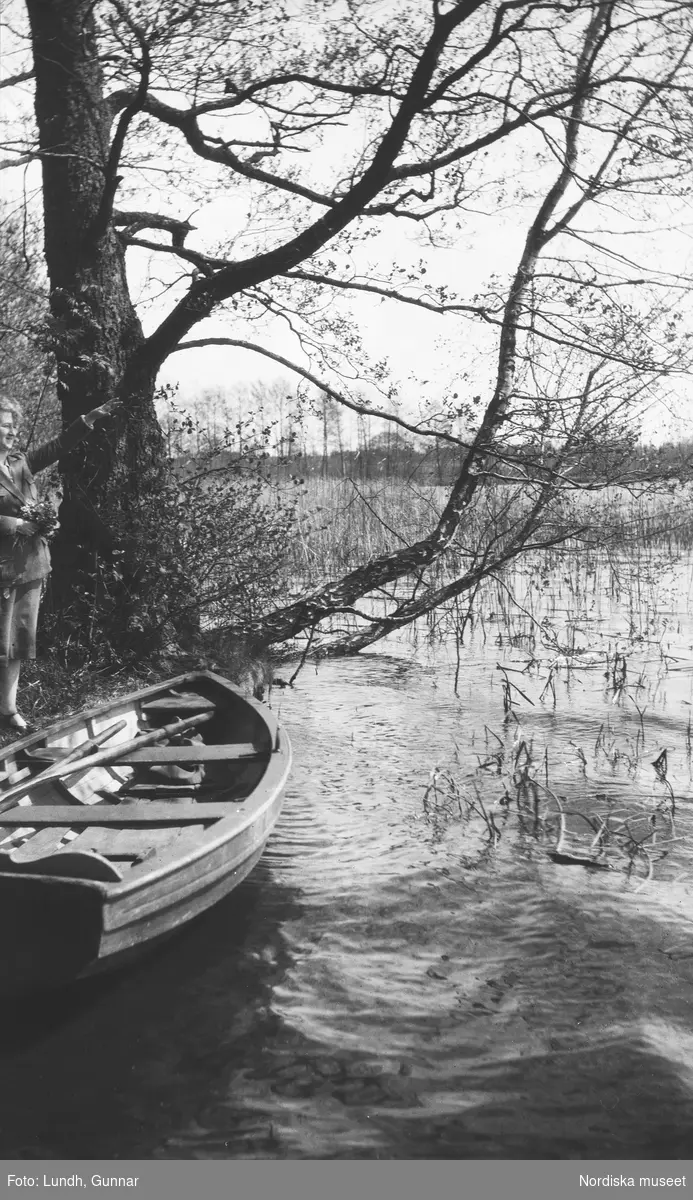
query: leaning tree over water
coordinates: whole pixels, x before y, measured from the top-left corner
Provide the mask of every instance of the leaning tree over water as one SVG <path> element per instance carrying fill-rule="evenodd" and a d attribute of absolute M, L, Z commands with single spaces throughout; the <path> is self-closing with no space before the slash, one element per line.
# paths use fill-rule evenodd
<path fill-rule="evenodd" d="M 465 590 L 530 546 L 550 544 L 576 531 L 564 497 L 586 474 L 603 480 L 619 469 L 612 448 L 627 445 L 634 416 L 689 360 L 682 328 L 687 279 L 668 232 L 682 216 L 690 189 L 692 8 L 675 0 L 326 0 L 322 3 L 245 0 L 12 0 L 5 7 L 12 71 L 1 83 L 19 94 L 5 139 L 4 167 L 40 170 L 50 310 L 44 336 L 54 360 L 64 421 L 115 395 L 124 401 L 116 435 L 85 445 L 63 463 L 62 540 L 55 566 L 55 603 L 67 603 L 77 548 L 108 561 L 118 531 L 120 585 L 128 601 L 118 606 L 123 640 L 150 583 L 127 532 L 154 506 L 166 452 L 153 404 L 157 375 L 172 353 L 217 344 L 274 358 L 339 404 L 454 448 L 460 467 L 442 510 L 424 538 L 367 562 L 294 602 L 265 613 L 250 632 L 258 645 L 285 640 L 397 580 L 414 578 L 414 586 L 348 644 L 354 650 Z M 407 416 L 387 388 L 385 367 L 365 361 L 348 301 L 365 297 L 441 315 L 458 357 L 441 406 L 426 419 Z M 455 277 L 435 287 L 397 261 L 402 227 L 432 245 L 504 237 L 511 226 L 516 264 L 480 284 Z M 438 585 L 428 571 L 463 533 L 486 482 L 498 474 L 509 487 L 502 521 L 488 520 L 457 577 Z M 348 383 L 349 368 L 382 388 L 383 404 L 366 404 Z M 277 319 L 292 331 L 296 355 L 278 354 L 270 339 Z M 33 98 L 33 117 L 25 120 L 21 96 Z"/>

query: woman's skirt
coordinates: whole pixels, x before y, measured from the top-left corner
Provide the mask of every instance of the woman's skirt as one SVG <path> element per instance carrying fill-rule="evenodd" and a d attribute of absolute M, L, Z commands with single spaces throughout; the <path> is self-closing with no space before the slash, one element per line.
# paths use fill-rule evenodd
<path fill-rule="evenodd" d="M 9 659 L 27 660 L 36 658 L 36 632 L 43 580 L 38 579 L 4 588 L 0 592 L 0 665 L 5 665 Z"/>

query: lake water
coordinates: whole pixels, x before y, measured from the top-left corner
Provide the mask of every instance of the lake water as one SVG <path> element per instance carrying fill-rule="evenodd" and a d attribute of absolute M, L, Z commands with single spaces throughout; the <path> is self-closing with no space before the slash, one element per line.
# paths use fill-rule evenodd
<path fill-rule="evenodd" d="M 503 590 L 486 596 L 461 648 L 438 626 L 384 644 L 373 654 L 305 666 L 291 689 L 274 687 L 270 699 L 293 738 L 295 763 L 280 823 L 260 865 L 237 893 L 129 973 L 26 1002 L 3 1020 L 0 1150 L 4 1158 L 541 1158 L 690 1157 L 693 1116 L 693 953 L 691 721 L 693 694 L 693 629 L 687 616 L 691 569 L 685 564 L 624 582 L 605 569 L 576 579 L 528 580 L 518 608 L 505 606 Z M 564 807 L 572 856 L 594 861 L 593 834 L 607 814 L 614 834 L 603 860 L 611 869 L 552 859 L 553 827 L 518 808 L 523 778 L 543 815 Z M 480 806 L 502 835 L 492 843 Z"/>

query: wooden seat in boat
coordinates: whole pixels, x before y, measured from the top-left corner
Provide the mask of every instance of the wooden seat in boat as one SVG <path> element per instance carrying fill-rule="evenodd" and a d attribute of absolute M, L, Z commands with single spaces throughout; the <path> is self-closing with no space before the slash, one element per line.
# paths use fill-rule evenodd
<path fill-rule="evenodd" d="M 161 696 L 143 703 L 141 707 L 141 712 L 147 715 L 154 714 L 178 715 L 216 711 L 217 705 L 199 694 L 181 694 Z"/>
<path fill-rule="evenodd" d="M 199 743 L 191 745 L 182 745 L 150 746 L 132 750 L 118 758 L 117 766 L 220 762 L 230 762 L 243 759 L 263 758 L 267 751 L 253 743 L 211 744 Z M 42 747 L 32 752 L 31 757 L 46 764 L 59 761 L 61 757 L 60 748 Z"/>
<path fill-rule="evenodd" d="M 182 800 L 177 802 L 148 801 L 118 804 L 72 805 L 58 805 L 46 804 L 15 807 L 0 815 L 0 827 L 23 826 L 37 828 L 49 825 L 76 827 L 100 825 L 125 826 L 149 823 L 154 824 L 172 823 L 176 824 L 217 821 L 232 812 L 238 811 L 236 804 L 230 807 L 227 803 L 210 801 L 203 803 Z"/>
<path fill-rule="evenodd" d="M 10 852 L 0 851 L 0 872 L 39 875 L 50 875 L 55 877 L 106 882 L 120 882 L 123 878 L 122 871 L 114 864 L 97 852 L 89 851 L 74 851 L 67 847 L 46 856 L 31 860 L 15 860 Z"/>

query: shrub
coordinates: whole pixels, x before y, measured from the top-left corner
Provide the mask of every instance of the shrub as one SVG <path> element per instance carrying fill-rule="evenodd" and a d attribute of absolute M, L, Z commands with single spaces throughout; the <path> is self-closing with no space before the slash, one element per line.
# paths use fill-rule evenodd
<path fill-rule="evenodd" d="M 287 576 L 284 567 L 295 510 L 295 499 L 283 489 L 281 499 L 262 474 L 263 455 L 256 450 L 233 454 L 223 444 L 198 455 L 167 460 L 145 493 L 130 502 L 127 509 L 100 514 L 112 537 L 111 549 L 75 560 L 74 597 L 68 608 L 53 616 L 47 603 L 41 632 L 55 654 L 69 662 L 126 662 L 167 649 L 191 648 L 202 631 L 222 622 L 238 629 L 240 633 L 281 597 Z M 127 615 L 125 644 L 121 636 L 123 610 Z"/>

